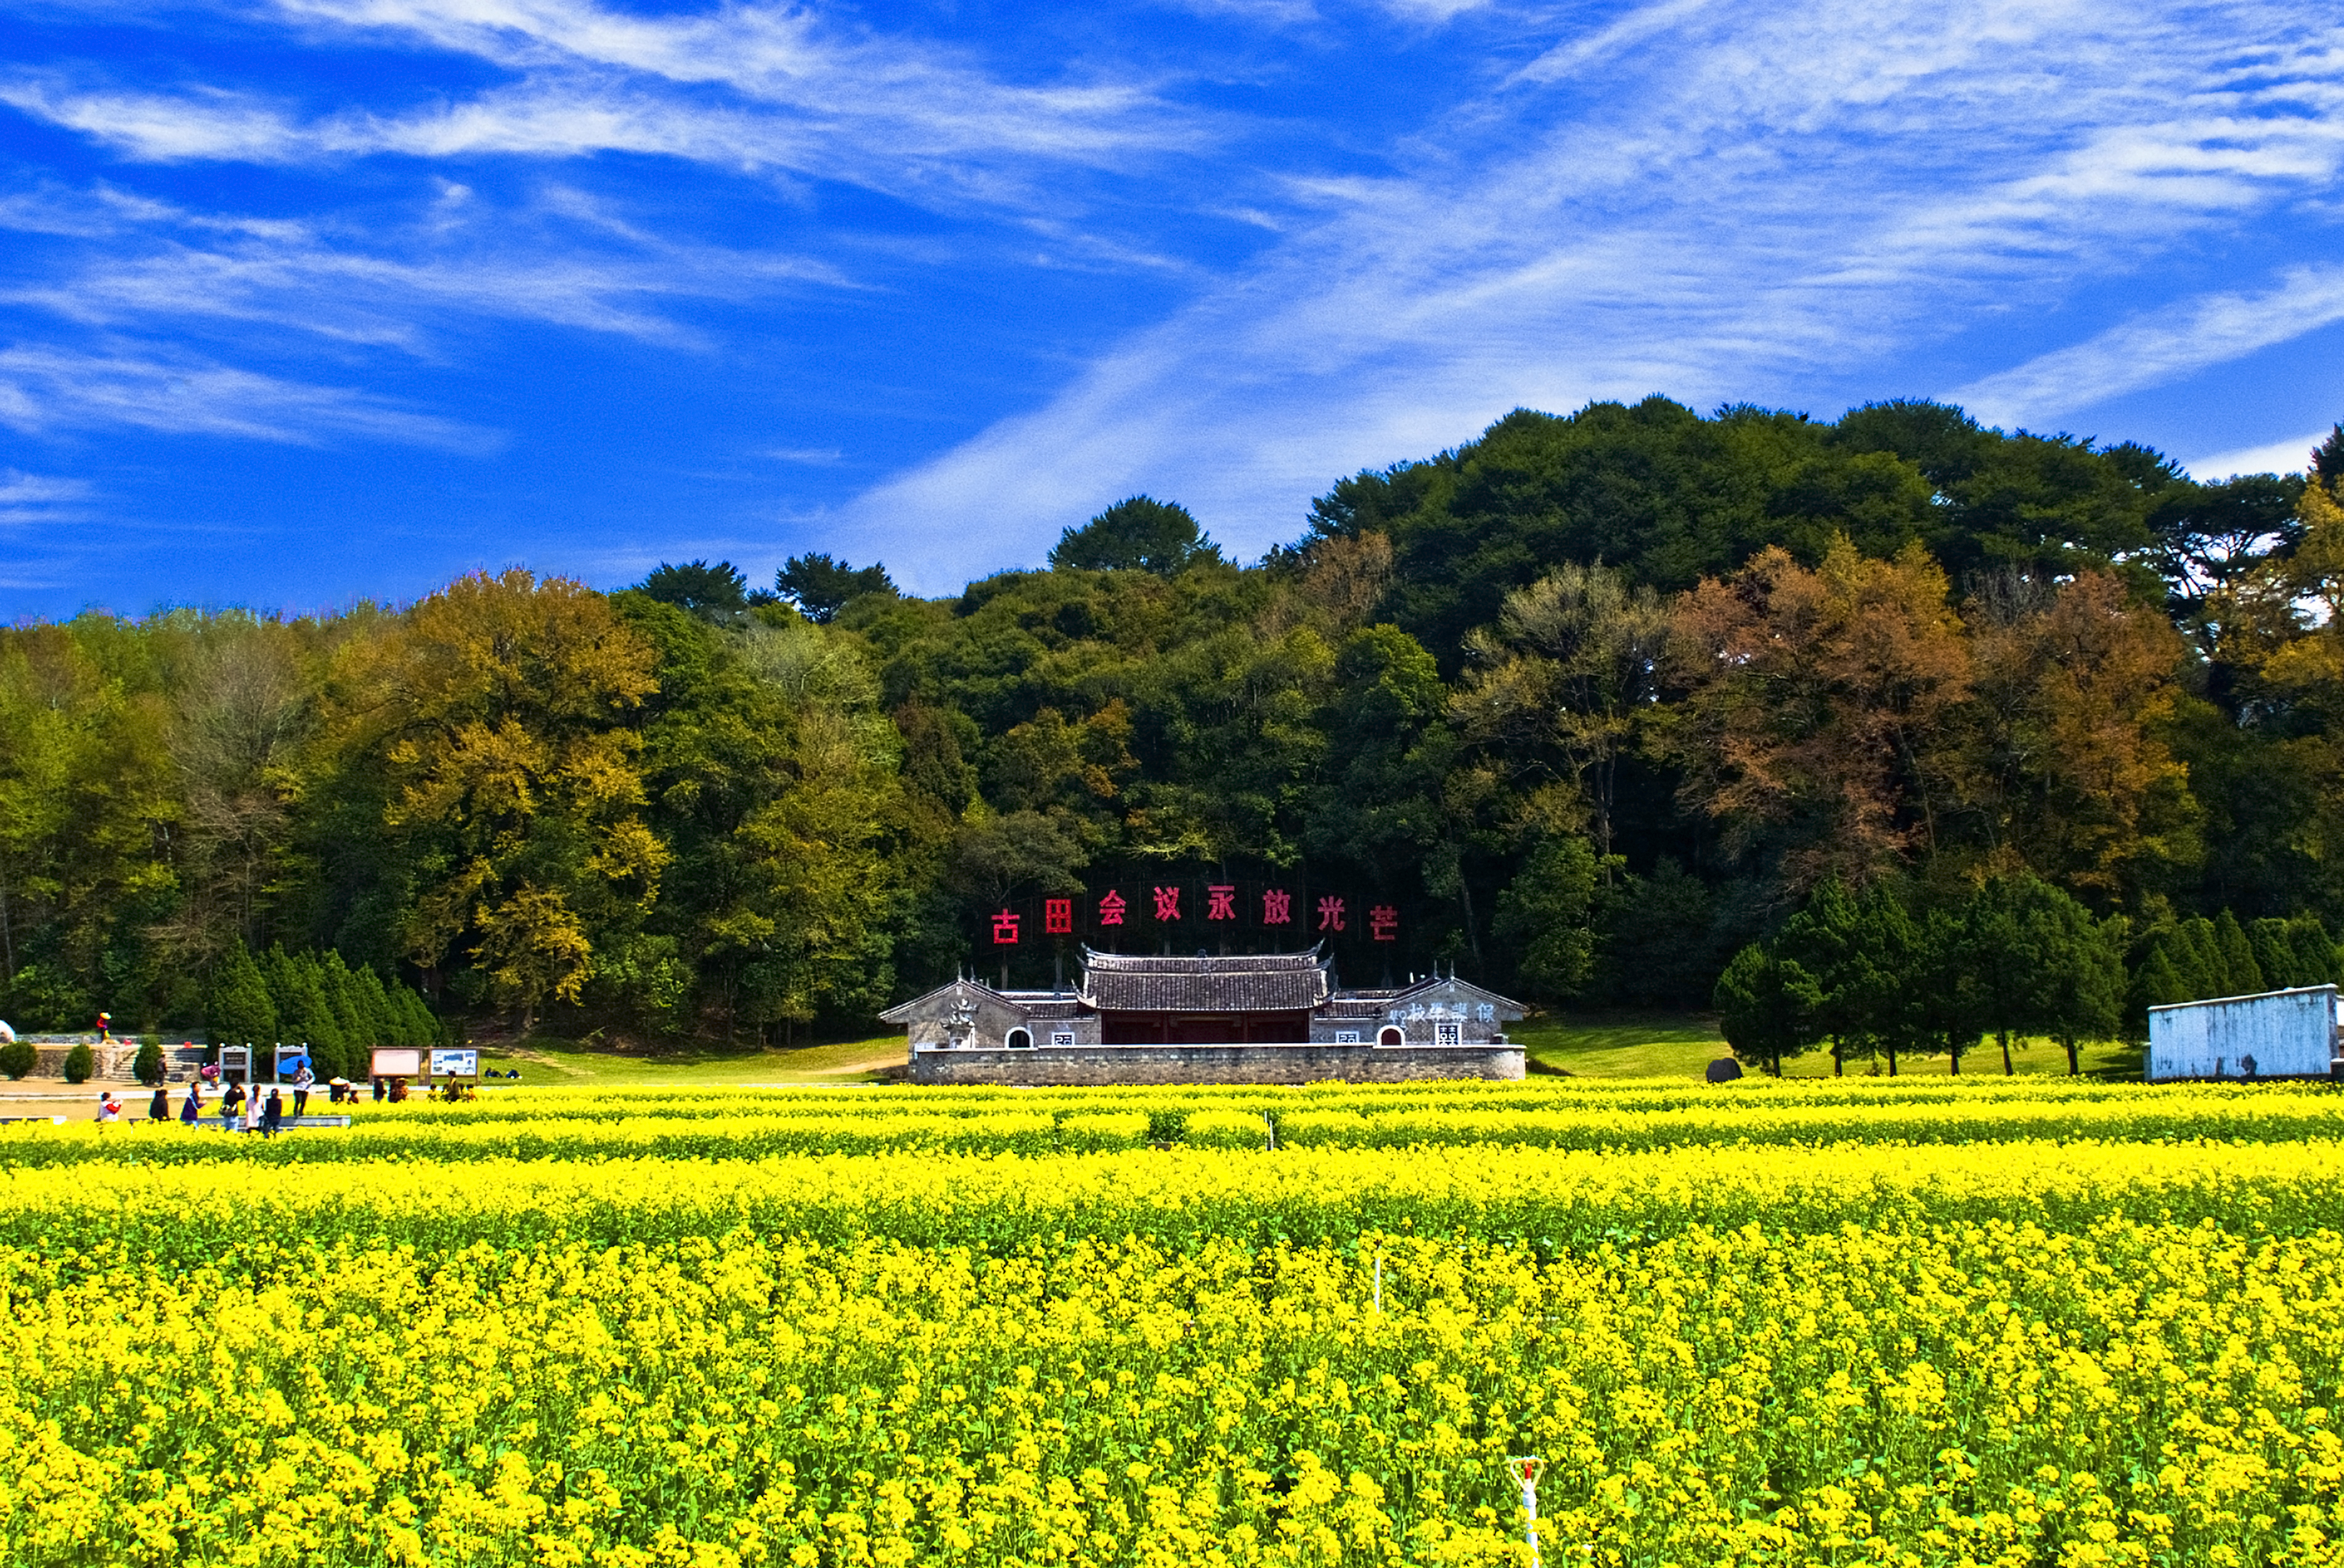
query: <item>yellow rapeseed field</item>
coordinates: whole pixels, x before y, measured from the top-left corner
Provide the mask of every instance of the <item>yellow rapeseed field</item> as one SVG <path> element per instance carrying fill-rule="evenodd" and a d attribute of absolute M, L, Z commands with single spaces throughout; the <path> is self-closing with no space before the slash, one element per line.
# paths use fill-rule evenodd
<path fill-rule="evenodd" d="M 1719 1094 L 1656 1086 L 996 1094 L 516 1095 L 460 1107 L 360 1108 L 359 1128 L 259 1141 L 177 1128 L 0 1129 L 0 1563 L 605 1565 L 1527 1563 L 1508 1453 L 1539 1453 L 1546 1564 L 2344 1563 L 2344 1126 L 2324 1089 L 1966 1084 L 1920 1087 L 1760 1085 Z"/>

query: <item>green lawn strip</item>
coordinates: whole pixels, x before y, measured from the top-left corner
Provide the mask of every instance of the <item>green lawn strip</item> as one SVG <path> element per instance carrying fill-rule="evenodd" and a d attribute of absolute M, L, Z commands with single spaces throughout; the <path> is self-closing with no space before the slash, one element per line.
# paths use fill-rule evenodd
<path fill-rule="evenodd" d="M 1713 1017 L 1696 1015 L 1560 1015 L 1523 1020 L 1509 1027 L 1508 1037 L 1524 1045 L 1535 1067 L 1596 1078 L 1701 1077 L 1710 1061 L 1731 1054 Z M 2117 1077 L 2139 1077 L 2140 1048 L 2119 1042 L 2096 1042 L 2083 1048 L 2080 1064 L 2085 1074 Z M 2068 1069 L 2065 1052 L 2050 1039 L 2035 1039 L 2013 1046 L 2012 1065 L 2018 1076 L 2065 1075 Z M 1827 1050 L 1818 1049 L 1784 1063 L 1786 1077 L 1831 1077 L 1833 1064 Z M 1963 1057 L 1963 1075 L 2002 1075 L 2000 1048 L 1990 1042 Z M 1898 1059 L 1899 1075 L 1946 1077 L 1951 1067 L 1945 1057 L 1904 1057 Z M 1846 1063 L 1850 1076 L 1887 1071 L 1884 1059 Z"/>
<path fill-rule="evenodd" d="M 585 1047 L 570 1041 L 535 1037 L 519 1046 L 482 1049 L 483 1072 L 520 1068 L 522 1083 L 553 1087 L 722 1087 L 788 1082 L 829 1083 L 878 1081 L 904 1060 L 904 1046 L 900 1033 L 785 1049 L 685 1050 L 625 1053 Z"/>

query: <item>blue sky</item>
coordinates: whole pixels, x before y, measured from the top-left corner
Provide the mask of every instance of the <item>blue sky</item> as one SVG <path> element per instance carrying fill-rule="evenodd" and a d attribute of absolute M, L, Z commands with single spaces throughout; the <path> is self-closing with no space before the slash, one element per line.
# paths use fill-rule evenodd
<path fill-rule="evenodd" d="M 520 564 L 615 587 L 664 559 L 728 556 L 762 580 L 799 550 L 877 559 L 925 592 L 1041 558 L 1061 528 L 1135 491 L 1181 500 L 1241 555 L 1296 536 L 1309 499 L 1342 474 L 1452 446 L 1508 410 L 1662 392 L 1702 408 L 1744 400 L 1829 416 L 1875 396 L 1950 396 L 1997 424 L 2150 441 L 2204 474 L 2290 467 L 2344 409 L 2344 20 L 2332 5 L 1669 0 L 1642 5 L 1457 0 L 1176 0 L 1019 9 L 984 4 L 618 5 L 585 0 L 34 0 L 0 12 L 0 615 L 232 602 L 291 611 L 418 595 L 465 569 Z"/>

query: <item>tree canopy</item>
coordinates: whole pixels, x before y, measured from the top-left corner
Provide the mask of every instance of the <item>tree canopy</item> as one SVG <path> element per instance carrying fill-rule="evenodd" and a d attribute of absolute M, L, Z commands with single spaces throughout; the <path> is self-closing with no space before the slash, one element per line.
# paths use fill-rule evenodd
<path fill-rule="evenodd" d="M 1228 561 L 1186 508 L 1138 495 L 1065 532 L 1045 570 L 1005 571 L 936 599 L 900 594 L 883 566 L 793 555 L 765 594 L 729 561 L 670 563 L 616 593 L 521 572 L 466 577 L 416 602 L 295 619 L 186 610 L 0 628 L 0 1014 L 38 1026 L 116 1017 L 239 1037 L 295 1027 L 341 1047 L 382 1035 L 372 991 L 522 1026 L 757 1038 L 857 1022 L 993 952 L 990 921 L 1021 902 L 1169 882 L 1307 889 L 1387 912 L 1387 945 L 1332 949 L 1358 983 L 1454 964 L 1539 1002 L 1720 1009 L 1734 1047 L 1764 1063 L 1831 1043 L 1843 1065 L 2140 1026 L 2155 1003 L 2339 972 L 2329 933 L 2344 926 L 2344 430 L 2290 473 L 2195 480 L 2149 448 L 1991 430 L 1946 404 L 1873 402 L 1834 421 L 1736 405 L 1706 416 L 1657 397 L 1555 416 L 1520 410 L 1452 450 L 1340 480 L 1314 503 L 1302 535 L 1254 565 Z M 1008 954 L 1012 983 L 1048 984 L 1066 957 L 1067 932 Z"/>

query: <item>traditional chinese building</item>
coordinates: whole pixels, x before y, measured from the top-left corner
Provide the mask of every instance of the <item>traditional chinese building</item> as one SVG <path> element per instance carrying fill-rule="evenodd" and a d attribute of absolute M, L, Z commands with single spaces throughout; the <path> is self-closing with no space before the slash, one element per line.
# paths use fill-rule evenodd
<path fill-rule="evenodd" d="M 914 1082 L 1055 1085 L 1170 1082 L 1395 1081 L 1441 1077 L 1521 1078 L 1525 1067 L 1522 1047 L 1507 1040 L 1500 1026 L 1523 1017 L 1520 1004 L 1450 974 L 1379 989 L 1341 990 L 1322 951 L 1194 957 L 1102 953 L 1085 947 L 1075 987 L 1052 991 L 999 989 L 974 979 L 959 979 L 881 1016 L 905 1027 Z"/>

